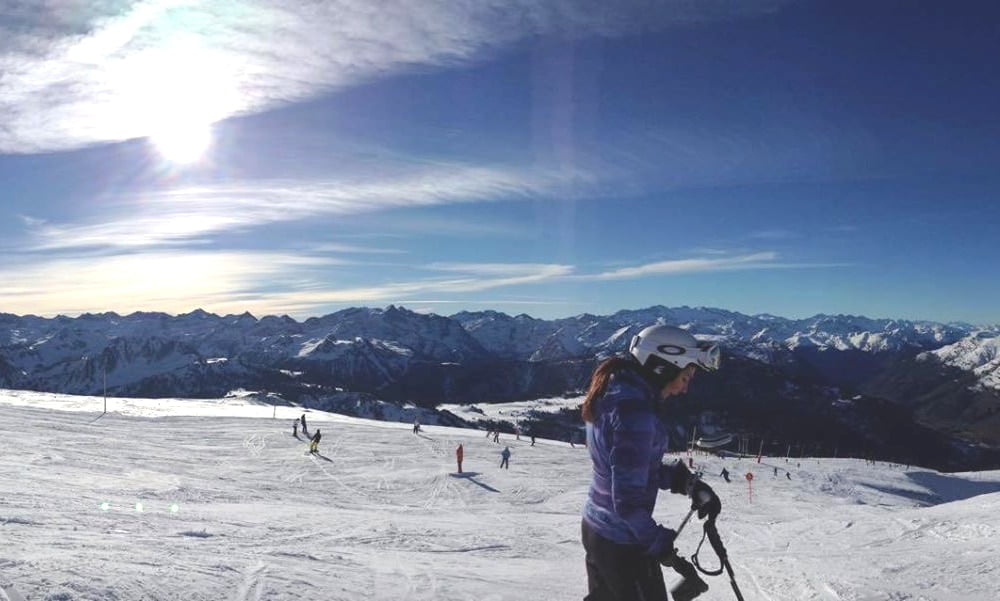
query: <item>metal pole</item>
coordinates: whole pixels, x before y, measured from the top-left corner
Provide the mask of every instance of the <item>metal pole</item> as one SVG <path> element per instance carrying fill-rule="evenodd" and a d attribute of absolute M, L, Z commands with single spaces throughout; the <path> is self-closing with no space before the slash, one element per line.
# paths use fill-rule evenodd
<path fill-rule="evenodd" d="M 104 397 L 104 414 L 108 413 L 107 412 L 107 400 L 106 379 L 106 365 L 103 366 L 103 387 L 104 393 L 103 391 Z"/>
<path fill-rule="evenodd" d="M 687 514 L 675 531 L 675 540 L 680 534 L 689 520 L 696 510 L 696 509 L 692 508 Z"/>

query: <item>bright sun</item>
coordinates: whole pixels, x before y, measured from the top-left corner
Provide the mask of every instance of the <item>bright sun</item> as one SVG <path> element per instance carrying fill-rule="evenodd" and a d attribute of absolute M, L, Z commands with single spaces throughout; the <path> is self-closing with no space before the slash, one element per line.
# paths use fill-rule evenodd
<path fill-rule="evenodd" d="M 197 39 L 174 40 L 162 47 L 150 48 L 136 53 L 118 65 L 109 77 L 117 84 L 117 100 L 109 114 L 109 120 L 128 137 L 137 133 L 146 137 L 154 150 L 168 163 L 189 164 L 202 160 L 213 145 L 212 124 L 231 116 L 242 104 L 234 81 L 233 68 L 224 55 L 214 52 Z"/>
<path fill-rule="evenodd" d="M 210 125 L 201 123 L 186 123 L 184 124 L 175 124 L 151 135 L 150 139 L 162 156 L 167 160 L 174 163 L 193 163 L 202 157 L 211 144 L 212 140 Z"/>

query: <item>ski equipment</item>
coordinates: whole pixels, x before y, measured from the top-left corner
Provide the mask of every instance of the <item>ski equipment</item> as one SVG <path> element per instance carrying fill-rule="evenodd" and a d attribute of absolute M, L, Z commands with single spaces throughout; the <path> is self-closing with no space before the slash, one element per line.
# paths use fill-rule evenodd
<path fill-rule="evenodd" d="M 706 371 L 716 371 L 721 365 L 721 350 L 717 343 L 697 340 L 692 334 L 678 327 L 663 325 L 656 325 L 645 328 L 633 337 L 628 350 L 638 361 L 644 367 L 660 374 L 668 365 L 680 369 L 692 364 Z"/>
<path fill-rule="evenodd" d="M 716 524 L 718 512 L 713 512 L 708 515 L 703 527 L 703 536 L 690 562 L 680 556 L 677 549 L 673 549 L 673 554 L 665 564 L 673 568 L 682 578 L 681 582 L 671 590 L 672 598 L 676 601 L 690 601 L 708 590 L 708 586 L 701 578 L 697 572 L 712 576 L 720 575 L 725 568 L 729 576 L 730 583 L 738 601 L 744 601 L 728 559 L 727 552 L 719 536 Z M 720 567 L 716 570 L 707 570 L 701 566 L 697 558 L 706 536 L 720 561 Z M 693 514 L 699 508 L 693 506 L 675 531 L 678 537 Z M 690 478 L 687 488 L 689 496 L 693 493 L 696 484 L 700 479 L 701 472 L 695 472 Z"/>
<path fill-rule="evenodd" d="M 730 579 L 731 586 L 738 601 L 744 601 L 743 597 L 737 583 L 724 546 L 719 535 L 716 525 L 716 516 L 710 516 L 706 521 L 703 527 L 703 536 L 695 552 L 691 557 L 692 562 L 697 569 L 704 574 L 713 576 L 718 575 L 725 569 Z M 706 537 L 706 535 L 721 564 L 717 570 L 706 570 L 699 564 L 698 555 Z"/>

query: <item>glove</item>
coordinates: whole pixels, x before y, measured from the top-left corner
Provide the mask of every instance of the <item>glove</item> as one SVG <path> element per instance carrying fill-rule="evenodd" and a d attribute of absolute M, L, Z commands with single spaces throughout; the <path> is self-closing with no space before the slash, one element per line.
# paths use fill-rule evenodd
<path fill-rule="evenodd" d="M 656 557 L 662 566 L 669 567 L 673 567 L 678 557 L 676 548 L 671 547 L 667 548 Z"/>
<path fill-rule="evenodd" d="M 675 530 L 661 526 L 657 526 L 657 536 L 649 552 L 654 556 L 662 563 L 674 555 L 674 544 L 677 534 Z"/>
<path fill-rule="evenodd" d="M 661 558 L 661 564 L 665 566 L 673 568 L 683 579 L 671 590 L 670 598 L 676 601 L 690 601 L 699 595 L 707 591 L 709 587 L 700 577 L 692 564 L 675 553 L 675 549 L 672 554 L 664 558 Z"/>
<path fill-rule="evenodd" d="M 670 544 L 662 550 L 663 551 L 656 557 L 660 564 L 666 567 L 674 567 L 679 557 L 677 550 L 673 545 L 674 540 L 672 538 Z M 680 561 L 684 561 L 682 558 Z"/>
<path fill-rule="evenodd" d="M 691 494 L 691 509 L 697 510 L 698 518 L 703 520 L 707 515 L 711 520 L 718 516 L 721 511 L 721 502 L 710 486 L 699 480 L 695 480 Z"/>

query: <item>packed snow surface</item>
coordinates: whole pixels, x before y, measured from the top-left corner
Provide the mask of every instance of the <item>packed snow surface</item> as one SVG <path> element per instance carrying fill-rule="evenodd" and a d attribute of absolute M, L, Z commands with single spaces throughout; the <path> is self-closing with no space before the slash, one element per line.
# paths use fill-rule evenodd
<path fill-rule="evenodd" d="M 292 437 L 292 423 L 304 410 L 245 400 L 109 399 L 107 415 L 101 398 L 0 390 L 0 584 L 32 601 L 117 600 L 316 600 L 379 599 L 510 601 L 583 599 L 587 588 L 578 522 L 591 474 L 587 449 L 539 439 L 536 445 L 504 434 L 497 446 L 480 431 L 431 426 L 414 435 L 411 424 L 370 421 L 306 410 L 308 431 L 323 430 L 319 456 L 308 455 L 305 436 Z M 693 458 L 724 503 L 718 526 L 746 601 L 982 600 L 1000 599 L 1000 472 L 944 474 L 914 466 L 867 465 L 864 461 L 766 458 L 760 462 L 698 455 Z M 657 520 L 674 527 L 686 511 L 685 498 L 663 493 L 657 508 Z M 699 601 L 735 599 L 726 577 L 706 578 L 711 588 Z M 698 545 L 700 525 L 691 523 L 680 536 L 677 546 L 688 556 Z M 498 470 L 499 452 L 506 445 L 513 450 L 509 470 Z M 454 450 L 464 444 L 464 474 L 457 475 Z M 717 565 L 707 545 L 699 557 L 711 568 Z M 723 466 L 733 475 L 729 485 L 718 476 Z M 751 502 L 745 473 L 753 473 Z M 666 571 L 668 588 L 678 577 Z"/>

